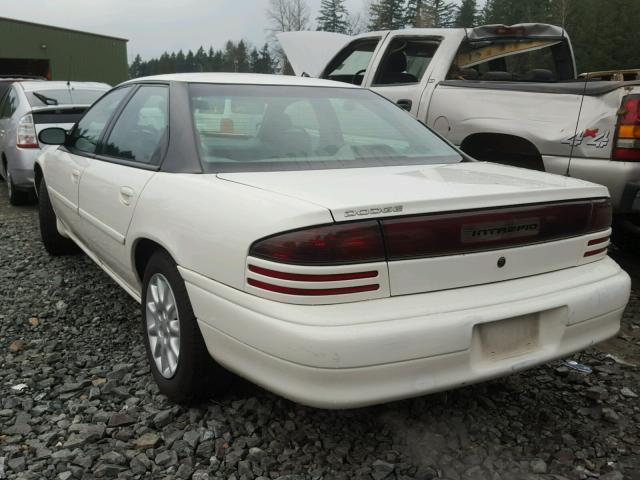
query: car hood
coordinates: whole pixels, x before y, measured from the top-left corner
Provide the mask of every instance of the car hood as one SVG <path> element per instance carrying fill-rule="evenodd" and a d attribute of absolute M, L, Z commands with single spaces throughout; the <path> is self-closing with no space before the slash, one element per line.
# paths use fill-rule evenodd
<path fill-rule="evenodd" d="M 606 187 L 577 179 L 524 169 L 483 162 L 473 162 L 444 165 L 408 166 L 298 171 L 225 173 L 216 175 L 220 179 L 250 186 L 315 204 L 329 209 L 336 221 L 358 218 L 366 218 L 415 214 L 558 201 L 583 198 L 609 197 Z"/>

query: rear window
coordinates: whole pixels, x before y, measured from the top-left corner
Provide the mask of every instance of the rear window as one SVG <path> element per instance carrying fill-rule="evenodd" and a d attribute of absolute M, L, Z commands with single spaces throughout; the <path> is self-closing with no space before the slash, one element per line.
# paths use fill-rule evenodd
<path fill-rule="evenodd" d="M 501 40 L 476 41 L 463 43 L 459 50 L 448 75 L 448 79 L 467 80 L 530 82 L 558 82 L 571 80 L 575 78 L 575 74 L 570 46 L 566 40 L 526 39 L 505 39 Z"/>
<path fill-rule="evenodd" d="M 91 105 L 107 91 L 105 90 L 81 89 L 45 89 L 38 91 L 39 90 L 25 92 L 31 107 L 41 106 L 64 105 L 74 104 L 83 105 Z"/>
<path fill-rule="evenodd" d="M 365 89 L 289 86 L 191 84 L 190 91 L 192 113 L 203 166 L 207 172 L 331 169 L 373 166 L 412 165 L 461 162 L 462 158 L 454 149 L 419 122 L 387 100 Z"/>

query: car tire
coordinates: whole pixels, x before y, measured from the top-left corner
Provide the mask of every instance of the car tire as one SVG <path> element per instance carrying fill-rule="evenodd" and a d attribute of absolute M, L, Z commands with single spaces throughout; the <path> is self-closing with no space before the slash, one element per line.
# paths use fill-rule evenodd
<path fill-rule="evenodd" d="M 212 396 L 227 393 L 235 377 L 211 358 L 207 349 L 190 302 L 184 281 L 179 273 L 175 262 L 166 252 L 159 250 L 152 255 L 145 269 L 142 294 L 142 327 L 145 346 L 152 374 L 161 392 L 176 403 L 190 403 Z M 167 360 L 163 363 L 163 353 Z"/>
<path fill-rule="evenodd" d="M 6 176 L 7 188 L 8 192 L 9 202 L 12 206 L 19 206 L 27 204 L 29 202 L 30 198 L 29 192 L 18 190 L 15 187 L 13 180 L 9 171 L 7 169 Z"/>
<path fill-rule="evenodd" d="M 51 204 L 44 178 L 39 185 L 39 220 L 41 239 L 46 251 L 51 255 L 56 256 L 74 253 L 78 251 L 77 245 L 71 240 L 61 235 L 58 230 L 57 225 L 57 218 Z"/>

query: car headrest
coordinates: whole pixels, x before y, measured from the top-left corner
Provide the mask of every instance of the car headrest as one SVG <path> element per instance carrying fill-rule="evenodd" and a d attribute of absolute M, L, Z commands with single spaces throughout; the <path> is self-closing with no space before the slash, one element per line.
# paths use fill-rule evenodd
<path fill-rule="evenodd" d="M 467 68 L 465 69 L 461 69 L 459 72 L 459 76 L 467 80 L 478 80 L 480 76 L 478 71 L 475 69 L 471 68 Z"/>
<path fill-rule="evenodd" d="M 526 80 L 534 82 L 550 82 L 554 81 L 554 75 L 552 71 L 547 69 L 531 69 L 526 75 Z"/>
<path fill-rule="evenodd" d="M 499 81 L 509 81 L 513 80 L 513 76 L 511 73 L 502 71 L 489 71 L 482 76 L 482 80 Z"/>

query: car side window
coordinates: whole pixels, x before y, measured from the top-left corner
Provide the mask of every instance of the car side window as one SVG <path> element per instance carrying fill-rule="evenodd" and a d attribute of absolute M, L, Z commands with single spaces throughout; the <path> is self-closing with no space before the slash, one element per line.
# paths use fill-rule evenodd
<path fill-rule="evenodd" d="M 6 95 L 0 95 L 0 119 L 4 119 L 7 118 L 7 113 L 6 115 L 5 110 L 7 103 L 8 94 L 4 94 Z"/>
<path fill-rule="evenodd" d="M 379 42 L 379 38 L 372 38 L 354 42 L 341 51 L 329 65 L 323 77 L 325 78 L 336 81 L 361 85 L 365 74 L 374 52 Z"/>
<path fill-rule="evenodd" d="M 133 87 L 131 85 L 119 88 L 108 93 L 89 109 L 75 127 L 67 144 L 70 149 L 81 153 L 92 154 L 96 152 L 99 140 L 109 120 L 120 104 Z"/>
<path fill-rule="evenodd" d="M 390 44 L 381 62 L 373 84 L 376 86 L 400 84 L 414 84 L 420 82 L 426 70 L 437 50 L 440 42 L 438 40 L 424 39 L 408 39 L 400 37 L 393 40 Z"/>
<path fill-rule="evenodd" d="M 102 148 L 101 155 L 149 165 L 159 165 L 168 139 L 168 115 L 169 87 L 160 85 L 143 85 L 133 96 L 121 113 Z"/>
<path fill-rule="evenodd" d="M 0 118 L 10 118 L 14 114 L 17 109 L 19 102 L 18 97 L 13 87 L 11 87 L 4 97 L 4 98 L 0 103 Z"/>

